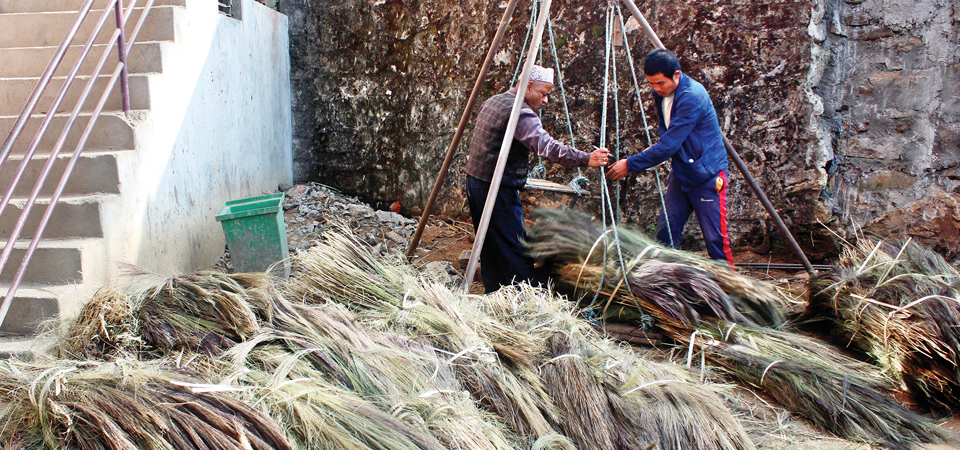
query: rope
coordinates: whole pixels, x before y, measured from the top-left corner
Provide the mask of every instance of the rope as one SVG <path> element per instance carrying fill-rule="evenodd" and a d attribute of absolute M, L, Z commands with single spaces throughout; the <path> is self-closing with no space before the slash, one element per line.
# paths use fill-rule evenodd
<path fill-rule="evenodd" d="M 620 155 L 620 133 L 619 122 L 620 118 L 619 109 L 619 87 L 617 73 L 617 65 L 615 60 L 611 66 L 613 88 L 614 118 L 614 141 L 615 160 L 618 160 Z M 611 211 L 612 216 L 611 219 L 613 223 L 617 223 L 621 217 L 620 205 L 621 191 L 621 183 L 615 183 L 615 195 L 618 200 L 616 203 L 616 211 Z M 612 41 L 613 31 L 610 33 Z"/>
<path fill-rule="evenodd" d="M 609 90 L 609 71 L 611 55 L 611 21 L 612 17 L 611 12 L 611 8 L 606 8 L 605 27 L 605 57 L 603 91 L 600 130 L 600 147 L 605 147 L 606 137 L 607 105 L 607 101 Z M 605 173 L 605 168 L 601 165 L 601 173 L 603 176 L 601 183 L 601 213 L 604 235 L 604 242 L 607 238 L 607 215 L 605 198 L 609 196 Z M 599 298 L 600 291 L 605 282 L 607 265 L 607 246 L 605 242 L 603 250 L 601 278 L 596 291 L 590 305 L 590 310 L 595 307 Z"/>
<path fill-rule="evenodd" d="M 556 72 L 557 79 L 563 105 L 566 121 L 567 130 L 570 137 L 571 147 L 576 148 L 575 137 L 572 128 L 572 123 L 569 112 L 567 100 L 564 87 L 560 62 L 557 51 L 552 25 L 552 20 L 548 20 L 547 27 L 550 44 L 551 52 L 555 62 Z M 589 192 L 583 186 L 589 181 L 583 174 L 579 166 L 577 169 L 577 176 L 568 184 L 579 196 Z"/>
<path fill-rule="evenodd" d="M 614 22 L 615 18 L 619 21 L 621 29 L 625 29 L 622 15 L 619 5 L 606 7 L 605 31 L 605 60 L 602 109 L 600 129 L 600 147 L 606 147 L 606 135 L 608 115 L 608 100 L 611 90 L 611 76 L 612 82 L 614 117 L 614 156 L 617 161 L 620 156 L 619 102 L 616 64 L 612 62 L 613 50 L 612 46 Z M 610 220 L 609 226 L 624 282 L 627 276 L 617 224 L 621 217 L 620 204 L 620 184 L 617 182 L 615 195 L 618 200 L 615 210 L 607 181 L 605 168 L 601 165 L 601 209 L 605 244 L 603 248 L 603 267 L 600 280 L 589 309 L 593 310 L 596 305 L 606 276 L 608 255 L 608 216 Z M 566 124 L 572 147 L 576 147 L 567 101 L 564 88 L 552 25 L 552 20 L 548 20 L 547 24 L 551 53 L 554 58 L 557 78 L 566 120 Z M 653 144 L 629 45 L 624 38 L 626 55 L 630 68 L 635 91 L 641 111 L 648 146 Z M 662 185 L 658 171 L 654 172 L 672 248 L 674 243 L 670 228 Z M 540 0 L 534 0 L 531 7 L 531 21 L 528 25 L 528 32 L 523 45 L 523 53 L 527 48 Z M 580 184 L 588 181 L 578 167 L 578 175 L 568 184 L 579 195 L 587 192 Z M 546 171 L 538 154 L 540 162 L 531 172 L 531 177 L 542 178 Z M 643 310 L 628 283 L 627 290 L 641 315 Z M 512 79 L 514 84 L 520 68 L 519 60 Z M 543 59 L 541 46 L 539 60 Z"/>
<path fill-rule="evenodd" d="M 522 56 L 526 53 L 528 43 L 533 32 L 537 14 L 537 7 L 539 3 L 539 0 L 534 0 L 531 5 L 531 9 L 530 20 L 528 21 L 527 32 L 520 54 L 521 56 L 518 60 L 511 82 L 511 87 L 517 82 L 517 78 L 520 72 L 523 60 Z"/>
<path fill-rule="evenodd" d="M 619 159 L 619 110 L 618 93 L 619 89 L 616 79 L 616 64 L 611 64 L 613 27 L 614 21 L 614 7 L 607 7 L 605 43 L 604 94 L 600 133 L 601 147 L 605 147 L 607 123 L 607 101 L 610 91 L 610 76 L 613 76 L 613 90 L 615 119 L 615 156 Z M 607 225 L 607 213 L 609 209 L 610 225 L 613 232 L 613 240 L 621 270 L 621 276 L 625 282 L 627 276 L 617 224 L 619 217 L 619 200 L 620 196 L 619 183 L 617 185 L 617 208 L 615 213 L 605 175 L 605 169 L 601 166 L 601 173 L 603 177 L 601 184 L 601 206 L 603 221 L 604 237 L 606 241 Z M 595 308 L 606 273 L 607 246 L 604 245 L 603 268 L 601 275 L 601 280 L 590 306 Z M 640 305 L 628 283 L 626 287 L 637 309 L 638 313 L 643 314 Z M 616 11 L 622 27 L 622 18 L 617 7 Z M 639 88 L 634 77 L 635 85 L 639 94 Z M 646 124 L 646 117 L 644 112 L 644 121 Z"/>

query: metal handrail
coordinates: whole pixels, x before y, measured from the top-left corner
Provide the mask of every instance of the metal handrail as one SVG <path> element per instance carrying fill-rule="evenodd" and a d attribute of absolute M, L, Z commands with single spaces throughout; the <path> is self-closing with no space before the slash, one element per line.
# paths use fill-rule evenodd
<path fill-rule="evenodd" d="M 147 0 L 136 26 L 127 42 L 124 30 L 131 14 L 136 6 L 137 0 L 131 0 L 125 9 L 121 0 L 109 0 L 102 15 L 89 36 L 87 41 L 26 152 L 16 174 L 0 203 L 0 215 L 8 204 L 29 162 L 32 158 L 67 91 L 85 60 L 112 9 L 116 19 L 116 27 L 77 102 L 44 166 L 36 183 L 0 256 L 0 272 L 4 268 L 25 225 L 28 217 L 76 120 L 113 48 L 117 44 L 119 62 L 111 75 L 51 198 L 0 307 L 0 327 L 3 322 L 46 227 L 72 173 L 89 136 L 118 78 L 121 84 L 121 99 L 124 112 L 130 113 L 127 66 L 127 55 L 134 43 L 155 0 Z M 40 97 L 45 90 L 95 0 L 86 0 L 78 12 L 77 16 L 44 72 L 0 150 L 0 167 L 6 162 L 15 143 L 33 112 Z"/>

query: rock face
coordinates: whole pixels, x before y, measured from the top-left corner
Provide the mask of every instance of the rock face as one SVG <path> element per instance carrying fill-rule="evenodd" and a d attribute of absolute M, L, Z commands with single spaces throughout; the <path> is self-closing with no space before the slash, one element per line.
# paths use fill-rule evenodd
<path fill-rule="evenodd" d="M 960 250 L 960 243 L 945 230 L 958 213 L 949 207 L 928 208 L 956 194 L 958 182 L 960 101 L 958 95 L 960 6 L 946 0 L 812 0 L 779 2 L 683 1 L 638 3 L 667 48 L 679 54 L 683 71 L 702 83 L 712 95 L 723 129 L 811 259 L 816 260 L 833 253 L 832 231 L 844 235 L 862 228 L 912 234 L 954 257 Z M 433 0 L 287 0 L 279 5 L 290 17 L 297 179 L 318 181 L 358 196 L 381 210 L 398 200 L 406 213 L 416 213 L 426 201 L 506 3 Z M 641 107 L 650 113 L 653 99 L 646 86 L 640 85 L 642 102 L 638 102 L 625 47 L 611 46 L 617 71 L 608 78 L 612 93 L 604 102 L 606 1 L 555 0 L 551 8 L 551 26 L 543 41 L 542 64 L 554 65 L 553 46 L 558 54 L 564 90 L 558 88 L 541 115 L 546 128 L 557 138 L 583 149 L 603 143 L 627 156 L 647 146 Z M 783 251 L 783 240 L 738 171 L 731 165 L 729 198 L 730 232 L 734 245 Z M 521 55 L 531 15 L 531 2 L 520 2 L 483 90 L 480 101 L 509 87 Z M 630 178 L 621 188 L 621 205 L 625 219 L 642 225 L 654 223 L 660 202 L 653 170 Z M 436 213 L 464 214 L 463 174 L 469 130 L 455 156 Z M 650 46 L 633 20 L 626 23 L 626 38 L 637 71 Z M 578 173 L 547 164 L 547 177 L 564 184 Z M 586 170 L 592 192 L 598 193 L 599 170 Z M 697 226 L 690 224 L 688 242 L 698 246 Z M 580 201 L 577 206 L 599 211 L 599 201 Z M 569 135 L 563 99 L 572 117 Z M 655 112 L 646 118 L 655 133 Z"/>
<path fill-rule="evenodd" d="M 820 55 L 812 72 L 823 71 L 817 90 L 823 102 L 823 113 L 816 116 L 824 141 L 822 147 L 830 155 L 829 178 L 821 199 L 842 224 L 897 237 L 913 236 L 954 258 L 960 254 L 960 241 L 957 236 L 957 208 L 955 196 L 960 190 L 960 8 L 958 2 L 889 0 L 827 1 L 817 5 L 824 17 L 815 31 L 815 55 Z"/>

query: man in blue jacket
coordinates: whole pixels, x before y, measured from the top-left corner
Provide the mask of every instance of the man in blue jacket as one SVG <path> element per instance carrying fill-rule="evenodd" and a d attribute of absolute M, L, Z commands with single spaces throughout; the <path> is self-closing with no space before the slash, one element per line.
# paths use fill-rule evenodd
<path fill-rule="evenodd" d="M 655 92 L 654 97 L 659 116 L 659 141 L 642 152 L 619 161 L 610 166 L 608 176 L 615 181 L 621 179 L 629 172 L 639 172 L 671 159 L 673 165 L 668 179 L 665 197 L 666 211 L 660 214 L 657 224 L 657 241 L 678 249 L 683 229 L 691 213 L 696 212 L 710 258 L 727 261 L 733 268 L 733 259 L 727 232 L 727 213 L 726 196 L 728 182 L 726 172 L 728 161 L 718 119 L 709 95 L 701 84 L 682 73 L 676 55 L 664 48 L 649 52 L 645 60 L 644 71 L 648 81 Z"/>

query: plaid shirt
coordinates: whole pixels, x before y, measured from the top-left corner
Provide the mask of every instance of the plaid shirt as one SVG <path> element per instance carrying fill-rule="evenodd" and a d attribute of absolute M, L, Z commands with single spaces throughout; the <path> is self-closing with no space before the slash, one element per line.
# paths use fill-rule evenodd
<path fill-rule="evenodd" d="M 537 114 L 524 102 L 519 117 L 502 182 L 503 186 L 517 188 L 524 186 L 529 166 L 529 151 L 533 150 L 542 157 L 568 168 L 587 166 L 591 155 L 563 144 L 553 138 L 545 131 Z M 470 151 L 466 168 L 467 174 L 482 181 L 491 182 L 512 108 L 516 96 L 517 90 L 512 88 L 507 92 L 501 93 L 485 101 L 478 115 L 471 140 Z"/>

